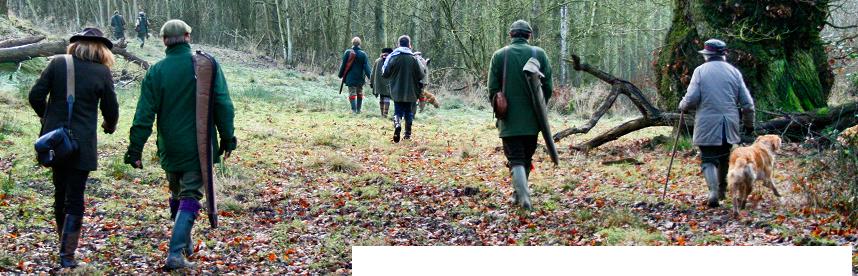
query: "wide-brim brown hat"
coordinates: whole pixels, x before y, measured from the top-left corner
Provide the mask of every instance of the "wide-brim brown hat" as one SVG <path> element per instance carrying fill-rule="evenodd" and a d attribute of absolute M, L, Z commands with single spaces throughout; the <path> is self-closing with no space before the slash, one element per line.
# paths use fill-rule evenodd
<path fill-rule="evenodd" d="M 113 44 L 108 38 L 104 37 L 103 32 L 96 28 L 86 28 L 81 31 L 73 35 L 69 40 L 70 44 L 75 42 L 84 40 L 85 41 L 94 41 L 103 43 L 108 49 L 113 49 Z"/>

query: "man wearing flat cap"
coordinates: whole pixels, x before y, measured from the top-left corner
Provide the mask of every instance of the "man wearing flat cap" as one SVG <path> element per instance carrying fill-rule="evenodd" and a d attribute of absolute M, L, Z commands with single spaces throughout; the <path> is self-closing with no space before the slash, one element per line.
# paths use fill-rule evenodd
<path fill-rule="evenodd" d="M 180 20 L 170 20 L 161 27 L 161 36 L 166 48 L 166 57 L 151 67 L 142 82 L 141 91 L 135 115 L 130 132 L 130 142 L 124 158 L 125 163 L 130 164 L 136 168 L 142 168 L 142 154 L 145 143 L 152 132 L 153 123 L 157 120 L 157 148 L 160 165 L 166 172 L 171 194 L 169 202 L 171 217 L 174 221 L 167 259 L 164 268 L 170 270 L 194 266 L 185 259 L 192 252 L 191 230 L 201 208 L 200 200 L 203 196 L 203 179 L 197 141 L 197 120 L 196 111 L 197 83 L 190 44 L 192 28 Z M 215 155 L 214 162 L 218 162 L 222 154 L 226 157 L 236 148 L 237 141 L 233 129 L 234 110 L 223 73 L 218 67 L 214 74 L 211 105 L 213 123 L 220 137 L 220 143 L 216 143 L 215 134 L 211 131 Z"/>
<path fill-rule="evenodd" d="M 744 82 L 741 72 L 726 61 L 727 44 L 719 39 L 711 39 L 705 42 L 703 50 L 698 52 L 704 56 L 705 63 L 695 69 L 685 95 L 680 103 L 679 108 L 684 114 L 696 109 L 693 138 L 693 145 L 699 146 L 701 154 L 701 169 L 709 190 L 707 205 L 713 208 L 719 206 L 719 201 L 725 198 L 727 187 L 726 179 L 732 145 L 740 143 L 740 121 L 747 134 L 753 132 L 755 111 L 754 102 Z"/>
<path fill-rule="evenodd" d="M 542 86 L 543 97 L 547 103 L 553 92 L 552 77 L 552 71 L 546 53 L 542 48 L 529 45 L 528 41 L 531 37 L 533 31 L 529 23 L 523 20 L 517 20 L 510 26 L 509 35 L 511 39 L 511 44 L 494 52 L 489 68 L 488 83 L 489 97 L 491 101 L 495 101 L 498 92 L 504 95 L 508 103 L 508 110 L 505 118 L 499 118 L 496 123 L 503 144 L 503 148 L 511 174 L 511 180 L 514 191 L 512 202 L 524 209 L 528 210 L 532 208 L 528 180 L 532 165 L 532 159 L 537 147 L 537 137 L 540 132 L 539 123 L 528 86 L 528 82 L 522 69 L 529 59 L 534 58 L 538 60 L 540 65 L 539 71 L 543 73 Z"/>

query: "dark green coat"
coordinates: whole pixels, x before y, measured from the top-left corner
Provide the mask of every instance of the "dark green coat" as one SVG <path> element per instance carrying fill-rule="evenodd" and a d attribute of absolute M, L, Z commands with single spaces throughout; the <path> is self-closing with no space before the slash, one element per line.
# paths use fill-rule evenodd
<path fill-rule="evenodd" d="M 379 96 L 383 96 L 390 97 L 391 93 L 390 92 L 389 80 L 381 77 L 381 73 L 384 61 L 382 58 L 378 58 L 375 62 L 374 70 L 371 76 L 371 80 L 373 85 L 373 94 Z"/>
<path fill-rule="evenodd" d="M 389 79 L 391 96 L 394 102 L 416 102 L 422 93 L 420 86 L 420 82 L 424 79 L 425 75 L 424 71 L 415 57 L 409 53 L 403 53 L 389 58 L 387 69 L 383 72 L 382 77 Z"/>
<path fill-rule="evenodd" d="M 138 37 L 145 38 L 147 35 L 149 31 L 149 24 L 148 17 L 144 15 L 138 15 L 137 19 L 136 28 L 138 35 Z"/>
<path fill-rule="evenodd" d="M 111 24 L 110 24 L 113 28 L 114 33 L 114 37 L 118 39 L 124 37 L 124 32 L 126 23 L 124 19 L 121 15 L 117 14 L 115 14 L 111 19 Z"/>
<path fill-rule="evenodd" d="M 370 78 L 372 72 L 367 55 L 360 47 L 355 46 L 351 49 L 344 52 L 341 65 L 339 71 L 338 76 L 342 76 L 351 51 L 355 51 L 356 56 L 350 69 L 345 78 L 345 85 L 350 87 L 357 86 L 362 86 L 366 83 L 365 78 Z"/>
<path fill-rule="evenodd" d="M 539 131 L 538 123 L 531 99 L 528 95 L 526 78 L 522 70 L 527 61 L 533 54 L 531 47 L 524 38 L 515 38 L 510 45 L 495 52 L 492 57 L 488 79 L 488 85 L 490 97 L 501 90 L 501 86 L 505 51 L 509 50 L 507 65 L 507 74 L 505 92 L 509 105 L 507 117 L 505 120 L 498 120 L 496 124 L 499 130 L 499 137 L 505 137 L 531 135 L 537 135 Z M 546 102 L 552 95 L 552 73 L 548 59 L 543 49 L 533 46 L 536 50 L 536 56 L 541 65 L 541 71 L 545 76 L 542 89 Z"/>
<path fill-rule="evenodd" d="M 157 140 L 158 152 L 162 168 L 169 172 L 200 171 L 197 148 L 195 118 L 196 81 L 193 68 L 191 48 L 187 43 L 167 47 L 165 58 L 151 67 L 143 80 L 137 108 L 130 132 L 130 144 L 127 151 L 138 153 L 142 151 L 146 141 L 152 132 L 152 126 L 157 117 L 158 136 Z M 214 122 L 220 137 L 230 139 L 234 137 L 234 108 L 228 92 L 228 87 L 221 68 L 218 67 L 214 88 Z M 213 138 L 215 151 L 217 154 L 219 146 Z M 222 145 L 226 148 L 234 148 L 234 145 Z"/>
<path fill-rule="evenodd" d="M 67 162 L 75 169 L 87 171 L 96 171 L 98 156 L 97 152 L 98 110 L 100 109 L 105 122 L 115 128 L 118 118 L 118 106 L 111 73 L 109 68 L 101 64 L 74 58 L 75 80 L 75 101 L 73 105 L 73 114 L 70 127 L 78 141 L 79 154 Z M 33 109 L 39 117 L 46 119 L 40 135 L 66 124 L 68 120 L 67 113 L 66 65 L 64 57 L 58 56 L 51 61 L 29 93 L 29 101 Z"/>

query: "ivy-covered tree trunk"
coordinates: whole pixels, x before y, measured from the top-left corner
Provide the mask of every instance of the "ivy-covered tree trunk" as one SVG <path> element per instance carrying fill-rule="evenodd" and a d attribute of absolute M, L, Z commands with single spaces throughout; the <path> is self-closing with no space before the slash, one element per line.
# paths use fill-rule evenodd
<path fill-rule="evenodd" d="M 702 48 L 703 42 L 710 38 L 719 38 L 728 44 L 728 61 L 739 68 L 757 104 L 757 108 L 762 110 L 796 112 L 806 111 L 826 106 L 828 96 L 834 81 L 820 34 L 828 14 L 829 0 L 796 1 L 792 0 L 728 0 L 724 1 L 706 0 L 675 0 L 673 22 L 655 65 L 661 107 L 670 110 L 675 109 L 685 92 L 694 69 L 704 62 L 703 57 L 696 52 Z"/>

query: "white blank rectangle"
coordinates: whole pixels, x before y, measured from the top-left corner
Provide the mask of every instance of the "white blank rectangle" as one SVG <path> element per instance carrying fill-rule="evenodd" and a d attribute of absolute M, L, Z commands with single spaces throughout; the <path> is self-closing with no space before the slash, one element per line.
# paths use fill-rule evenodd
<path fill-rule="evenodd" d="M 466 247 L 352 247 L 352 266 L 354 275 L 569 275 L 771 275 L 852 275 L 852 250 L 849 246 L 829 247 L 796 247 L 792 246 L 770 247 L 490 247 L 486 246 Z"/>

